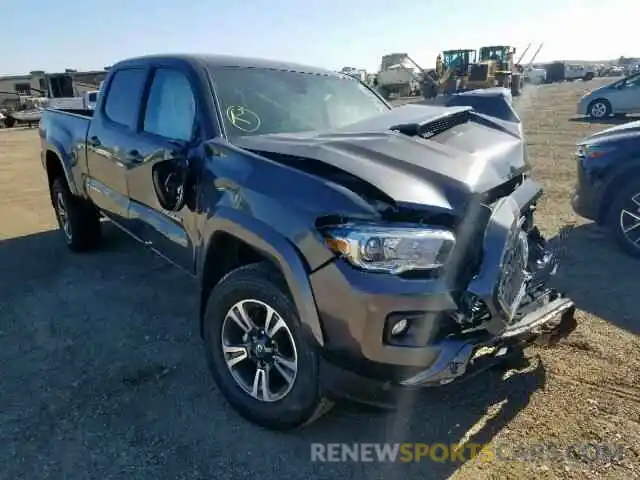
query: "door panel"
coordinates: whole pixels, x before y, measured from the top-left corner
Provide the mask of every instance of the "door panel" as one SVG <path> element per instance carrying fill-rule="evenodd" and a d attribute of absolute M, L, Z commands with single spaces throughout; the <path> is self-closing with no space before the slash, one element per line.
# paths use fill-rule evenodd
<path fill-rule="evenodd" d="M 620 113 L 634 113 L 640 111 L 640 75 L 633 75 L 621 81 L 618 88 L 612 88 L 610 93 L 607 96 L 611 103 L 615 112 Z"/>
<path fill-rule="evenodd" d="M 93 117 L 89 130 L 87 142 L 87 162 L 88 176 L 86 183 L 88 195 L 96 205 L 111 216 L 114 220 L 126 223 L 129 216 L 128 210 L 129 205 L 126 170 L 128 160 L 126 156 L 127 149 L 135 140 L 140 104 L 148 72 L 143 69 L 125 69 L 115 72 L 106 88 L 104 108 Z"/>
<path fill-rule="evenodd" d="M 625 92 L 626 102 L 628 106 L 628 113 L 640 113 L 640 75 L 634 77 L 630 77 L 625 84 L 625 88 L 622 90 Z"/>
<path fill-rule="evenodd" d="M 607 99 L 610 103 L 614 112 L 623 112 L 627 111 L 626 98 L 625 93 L 623 89 L 617 89 L 613 88 L 608 90 L 605 95 L 602 95 L 603 98 Z"/>
<path fill-rule="evenodd" d="M 142 238 L 149 246 L 168 259 L 190 272 L 194 272 L 194 248 L 192 239 L 196 236 L 194 204 L 190 202 L 177 212 L 168 211 L 162 208 L 154 188 L 152 175 L 154 164 L 176 158 L 186 162 L 189 154 L 189 142 L 193 139 L 196 114 L 196 107 L 192 89 L 187 75 L 176 69 L 168 68 L 158 68 L 154 73 L 149 89 L 144 116 L 141 120 L 142 132 L 137 138 L 135 148 L 138 158 L 127 165 L 127 186 L 130 198 L 130 212 L 134 233 Z"/>

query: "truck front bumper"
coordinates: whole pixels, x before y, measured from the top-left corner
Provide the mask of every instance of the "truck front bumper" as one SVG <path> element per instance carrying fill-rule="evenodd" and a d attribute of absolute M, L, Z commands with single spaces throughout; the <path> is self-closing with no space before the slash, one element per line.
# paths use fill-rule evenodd
<path fill-rule="evenodd" d="M 436 362 L 429 368 L 399 382 L 400 386 L 409 387 L 435 386 L 453 382 L 480 372 L 500 362 L 509 351 L 515 347 L 524 346 L 533 342 L 549 344 L 567 336 L 576 328 L 575 307 L 572 301 L 563 296 L 551 301 L 543 307 L 532 312 L 525 316 L 517 323 L 507 328 L 500 336 L 484 342 L 478 342 L 450 341 Z"/>
<path fill-rule="evenodd" d="M 382 389 L 396 387 L 406 388 L 440 385 L 466 378 L 499 362 L 510 350 L 537 340 L 549 342 L 567 335 L 576 328 L 574 302 L 544 285 L 555 270 L 555 261 L 532 232 L 528 237 L 521 227 L 522 213 L 531 207 L 542 191 L 535 182 L 526 181 L 508 197 L 494 206 L 484 234 L 483 259 L 480 269 L 468 285 L 464 294 L 481 306 L 486 314 L 483 320 L 470 326 L 457 316 L 461 311 L 461 297 L 441 278 L 419 279 L 405 279 L 390 275 L 378 275 L 357 270 L 341 260 L 332 262 L 311 274 L 310 279 L 322 323 L 325 340 L 322 377 L 328 391 L 352 398 L 370 390 L 362 383 L 378 384 Z M 412 326 L 404 336 L 391 338 L 388 333 L 398 318 L 408 318 Z M 526 270 L 527 262 L 538 265 L 533 269 Z M 374 395 L 365 393 L 365 400 L 369 401 Z M 538 250 L 532 263 L 531 256 L 534 249 Z M 504 255 L 516 250 L 518 255 Z"/>

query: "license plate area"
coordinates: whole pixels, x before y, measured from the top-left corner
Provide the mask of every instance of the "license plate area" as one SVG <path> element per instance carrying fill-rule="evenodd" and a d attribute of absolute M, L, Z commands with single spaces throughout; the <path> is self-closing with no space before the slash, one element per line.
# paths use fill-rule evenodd
<path fill-rule="evenodd" d="M 502 257 L 500 266 L 501 274 L 497 289 L 497 300 L 507 316 L 509 322 L 512 322 L 525 295 L 527 290 L 527 285 L 532 275 L 527 270 L 528 257 L 529 255 L 527 234 L 521 229 L 521 220 L 513 223 Z"/>

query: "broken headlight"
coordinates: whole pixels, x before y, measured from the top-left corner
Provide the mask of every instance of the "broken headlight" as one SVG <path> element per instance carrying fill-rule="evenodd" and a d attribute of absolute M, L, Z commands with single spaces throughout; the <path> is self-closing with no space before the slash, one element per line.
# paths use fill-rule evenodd
<path fill-rule="evenodd" d="M 442 229 L 417 226 L 412 226 L 353 224 L 349 224 L 328 228 L 324 230 L 326 244 L 331 250 L 340 255 L 356 267 L 369 271 L 384 272 L 394 274 L 417 270 L 428 270 L 440 268 L 445 264 L 455 244 L 455 235 L 450 231 Z"/>

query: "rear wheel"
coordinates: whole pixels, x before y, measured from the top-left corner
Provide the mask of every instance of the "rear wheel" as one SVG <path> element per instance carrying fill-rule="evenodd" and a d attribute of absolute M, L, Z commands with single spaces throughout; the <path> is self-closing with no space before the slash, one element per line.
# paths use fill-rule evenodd
<path fill-rule="evenodd" d="M 636 258 L 640 258 L 640 177 L 631 181 L 616 194 L 612 201 L 611 208 L 609 213 L 608 222 L 615 240 L 622 249 L 631 256 Z"/>
<path fill-rule="evenodd" d="M 270 264 L 265 262 L 241 267 L 226 275 L 211 293 L 204 317 L 204 335 L 205 351 L 212 374 L 221 392 L 236 411 L 246 419 L 263 427 L 276 430 L 289 430 L 312 422 L 328 411 L 333 404 L 321 395 L 319 379 L 319 360 L 317 351 L 304 340 L 298 314 L 281 276 Z"/>
<path fill-rule="evenodd" d="M 101 237 L 101 230 L 99 214 L 93 206 L 74 196 L 70 191 L 64 178 L 58 177 L 53 182 L 51 189 L 52 202 L 54 207 L 58 223 L 64 239 L 69 249 L 75 252 L 80 252 L 89 250 L 94 248 L 99 244 Z"/>

